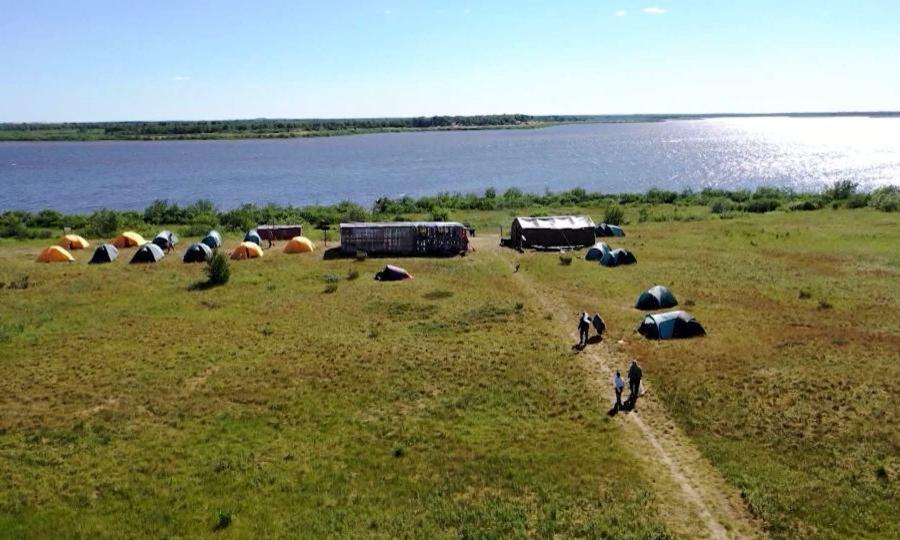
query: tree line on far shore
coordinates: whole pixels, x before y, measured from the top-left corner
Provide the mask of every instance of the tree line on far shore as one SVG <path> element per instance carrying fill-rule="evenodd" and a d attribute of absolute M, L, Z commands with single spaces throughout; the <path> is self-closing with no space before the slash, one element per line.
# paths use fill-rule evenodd
<path fill-rule="evenodd" d="M 502 192 L 490 187 L 482 194 L 444 193 L 432 196 L 395 198 L 381 197 L 368 209 L 350 200 L 331 205 L 294 206 L 245 204 L 231 210 L 220 210 L 208 199 L 185 206 L 158 199 L 142 211 L 101 209 L 89 214 L 68 215 L 50 209 L 37 212 L 11 210 L 0 213 L 0 237 L 25 239 L 51 237 L 64 228 L 92 237 L 109 237 L 125 229 L 145 230 L 157 226 L 181 226 L 184 236 L 201 236 L 214 227 L 232 231 L 246 231 L 260 224 L 302 223 L 309 227 L 325 228 L 342 222 L 423 219 L 447 222 L 452 211 L 529 210 L 536 214 L 547 214 L 539 209 L 590 207 L 606 209 L 605 220 L 618 225 L 624 218 L 623 206 L 640 206 L 643 212 L 651 205 L 707 206 L 712 214 L 729 217 L 742 212 L 763 213 L 777 210 L 802 211 L 826 208 L 858 208 L 869 207 L 888 212 L 900 211 L 900 187 L 890 186 L 876 189 L 869 193 L 859 192 L 857 183 L 839 180 L 821 193 L 798 193 L 786 188 L 760 187 L 755 190 L 727 190 L 708 188 L 699 191 L 687 190 L 679 192 L 653 188 L 643 193 L 604 194 L 579 188 L 558 192 L 528 193 L 512 187 Z"/>

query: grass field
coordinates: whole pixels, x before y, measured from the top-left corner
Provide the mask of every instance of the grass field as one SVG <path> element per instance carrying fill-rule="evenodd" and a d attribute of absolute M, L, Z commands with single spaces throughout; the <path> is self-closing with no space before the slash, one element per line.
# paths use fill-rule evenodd
<path fill-rule="evenodd" d="M 200 534 L 314 536 L 570 536 L 657 537 L 695 534 L 672 520 L 655 473 L 636 457 L 645 451 L 623 437 L 622 415 L 609 419 L 606 380 L 597 385 L 558 328 L 576 317 L 568 307 L 603 312 L 611 331 L 608 340 L 595 348 L 618 363 L 638 357 L 649 380 L 650 400 L 657 400 L 738 493 L 768 534 L 778 537 L 900 536 L 898 505 L 900 358 L 900 216 L 865 209 L 771 214 L 712 220 L 699 208 L 695 221 L 646 222 L 628 226 L 628 237 L 610 242 L 634 250 L 638 265 L 610 269 L 580 260 L 562 266 L 556 254 L 500 251 L 488 237 L 467 258 L 401 261 L 418 279 L 401 283 L 375 283 L 370 276 L 387 261 L 322 261 L 318 255 L 289 256 L 272 249 L 261 260 L 234 262 L 232 282 L 209 290 L 188 290 L 202 278 L 202 267 L 183 265 L 177 255 L 151 267 L 85 265 L 89 253 L 78 253 L 78 264 L 36 265 L 37 241 L 0 241 L 0 283 L 28 278 L 28 288 L 0 290 L 0 536 L 194 536 Z M 632 332 L 642 315 L 631 307 L 638 293 L 655 283 L 668 285 L 710 335 L 685 342 L 647 342 Z M 451 215 L 479 226 L 479 237 L 509 223 L 508 211 Z M 326 273 L 341 276 L 335 292 L 324 293 Z M 511 274 L 518 261 L 523 280 Z"/>

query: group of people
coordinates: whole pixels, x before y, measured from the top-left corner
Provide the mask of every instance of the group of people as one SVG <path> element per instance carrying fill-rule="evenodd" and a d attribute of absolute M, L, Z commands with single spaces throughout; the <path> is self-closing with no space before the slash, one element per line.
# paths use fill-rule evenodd
<path fill-rule="evenodd" d="M 619 370 L 616 370 L 613 380 L 613 385 L 615 393 L 615 400 L 614 411 L 625 409 L 631 410 L 633 409 L 640 394 L 640 387 L 642 375 L 642 370 L 636 361 L 632 359 L 627 373 L 629 389 L 629 396 L 625 403 L 622 402 L 622 395 L 625 385 L 624 381 Z"/>
<path fill-rule="evenodd" d="M 587 312 L 582 312 L 578 322 L 579 342 L 574 348 L 583 349 L 588 344 L 591 325 L 593 326 L 597 333 L 598 341 L 602 341 L 602 336 L 606 327 L 605 323 L 599 313 L 595 313 L 593 316 L 589 316 Z"/>

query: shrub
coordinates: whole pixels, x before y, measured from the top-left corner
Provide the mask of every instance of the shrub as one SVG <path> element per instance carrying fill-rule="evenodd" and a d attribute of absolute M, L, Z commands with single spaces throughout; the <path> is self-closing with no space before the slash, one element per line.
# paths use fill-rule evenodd
<path fill-rule="evenodd" d="M 862 193 L 857 193 L 859 194 L 854 194 L 847 198 L 845 204 L 846 208 L 853 209 L 863 208 L 868 206 L 870 197 L 866 194 Z"/>
<path fill-rule="evenodd" d="M 347 274 L 346 280 L 354 280 L 358 278 L 360 274 L 358 270 L 354 269 L 350 269 Z"/>
<path fill-rule="evenodd" d="M 869 202 L 870 206 L 879 210 L 887 212 L 893 212 L 900 211 L 900 187 L 896 186 L 887 186 L 874 190 L 871 194 Z"/>
<path fill-rule="evenodd" d="M 434 208 L 431 213 L 431 218 L 430 216 L 431 221 L 444 222 L 449 220 L 449 210 L 442 208 Z"/>
<path fill-rule="evenodd" d="M 645 207 L 642 206 L 639 211 L 638 220 L 639 223 L 643 223 L 648 221 L 650 219 L 649 210 Z"/>
<path fill-rule="evenodd" d="M 26 225 L 29 227 L 42 228 L 62 228 L 65 224 L 65 216 L 56 210 L 43 210 L 31 216 L 26 220 Z"/>
<path fill-rule="evenodd" d="M 780 207 L 780 202 L 778 199 L 770 198 L 755 198 L 745 203 L 745 210 L 754 213 L 764 213 L 776 210 Z"/>
<path fill-rule="evenodd" d="M 835 200 L 845 200 L 852 196 L 856 191 L 858 187 L 858 183 L 853 182 L 850 180 L 842 180 L 838 181 L 835 181 L 824 193 L 826 197 Z"/>
<path fill-rule="evenodd" d="M 560 264 L 566 266 L 568 266 L 572 264 L 573 258 L 571 255 L 565 254 L 559 256 Z"/>
<path fill-rule="evenodd" d="M 809 290 L 805 289 L 800 289 L 798 294 L 798 298 L 801 299 L 809 299 L 812 297 L 812 293 Z"/>
<path fill-rule="evenodd" d="M 213 527 L 213 531 L 218 531 L 223 530 L 230 526 L 232 520 L 231 513 L 227 511 L 221 511 L 217 513 L 216 522 Z"/>
<path fill-rule="evenodd" d="M 723 214 L 735 210 L 737 206 L 736 203 L 729 199 L 724 197 L 717 197 L 710 202 L 709 207 L 711 213 L 716 214 Z"/>
<path fill-rule="evenodd" d="M 212 286 L 223 285 L 229 281 L 231 273 L 230 264 L 228 259 L 223 252 L 215 251 L 207 262 L 206 272 L 208 279 L 208 284 Z"/>
<path fill-rule="evenodd" d="M 807 199 L 803 200 L 797 201 L 791 203 L 788 207 L 790 211 L 811 211 L 820 209 L 821 205 L 820 201 L 811 199 Z"/>
<path fill-rule="evenodd" d="M 7 212 L 0 216 L 0 237 L 9 238 L 16 238 L 23 239 L 28 237 L 28 230 L 26 225 L 22 218 L 19 214 L 12 212 Z"/>
<path fill-rule="evenodd" d="M 604 217 L 604 222 L 609 224 L 616 225 L 621 225 L 624 220 L 624 209 L 620 205 L 616 204 L 612 204 L 606 207 Z"/>
<path fill-rule="evenodd" d="M 324 293 L 328 294 L 332 294 L 338 290 L 338 282 L 331 282 L 327 283 L 324 289 Z"/>
<path fill-rule="evenodd" d="M 89 218 L 85 230 L 87 234 L 100 237 L 106 237 L 114 235 L 123 228 L 123 223 L 120 214 L 116 211 L 104 209 L 93 212 Z"/>

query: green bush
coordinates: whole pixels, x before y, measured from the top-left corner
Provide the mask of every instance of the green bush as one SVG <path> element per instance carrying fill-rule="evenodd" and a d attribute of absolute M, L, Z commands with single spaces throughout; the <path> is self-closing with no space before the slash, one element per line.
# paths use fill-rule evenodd
<path fill-rule="evenodd" d="M 788 209 L 791 211 L 808 211 L 817 210 L 821 208 L 822 206 L 820 201 L 812 199 L 806 199 L 804 200 L 796 201 L 789 204 Z"/>
<path fill-rule="evenodd" d="M 108 237 L 117 234 L 123 227 L 123 221 L 121 215 L 115 211 L 106 209 L 102 209 L 95 212 L 89 217 L 85 230 L 86 234 L 90 236 L 101 237 Z"/>
<path fill-rule="evenodd" d="M 224 285 L 229 281 L 231 273 L 230 262 L 223 252 L 215 251 L 207 262 L 206 272 L 208 279 L 207 283 L 211 286 Z"/>
<path fill-rule="evenodd" d="M 722 197 L 718 197 L 710 201 L 709 208 L 711 213 L 716 214 L 722 214 L 733 211 L 737 208 L 737 204 L 728 198 Z"/>
<path fill-rule="evenodd" d="M 440 222 L 444 222 L 449 220 L 449 211 L 443 208 L 433 208 L 432 212 L 430 217 L 431 221 Z"/>
<path fill-rule="evenodd" d="M 624 209 L 617 204 L 612 204 L 606 207 L 604 217 L 604 222 L 608 224 L 617 225 L 621 225 L 624 220 Z"/>
<path fill-rule="evenodd" d="M 869 204 L 872 207 L 885 212 L 891 212 L 900 211 L 900 187 L 896 186 L 886 186 L 888 187 L 878 188 L 871 193 Z"/>
<path fill-rule="evenodd" d="M 824 193 L 826 197 L 835 200 L 844 200 L 850 198 L 856 191 L 858 187 L 858 183 L 853 182 L 849 180 L 842 180 L 838 181 L 835 181 Z"/>
<path fill-rule="evenodd" d="M 851 209 L 863 208 L 868 206 L 870 198 L 868 194 L 861 193 L 857 193 L 852 195 L 846 199 L 845 207 Z"/>
<path fill-rule="evenodd" d="M 780 202 L 778 199 L 770 198 L 754 198 L 747 202 L 744 207 L 746 211 L 754 213 L 764 213 L 776 210 L 780 207 Z"/>

